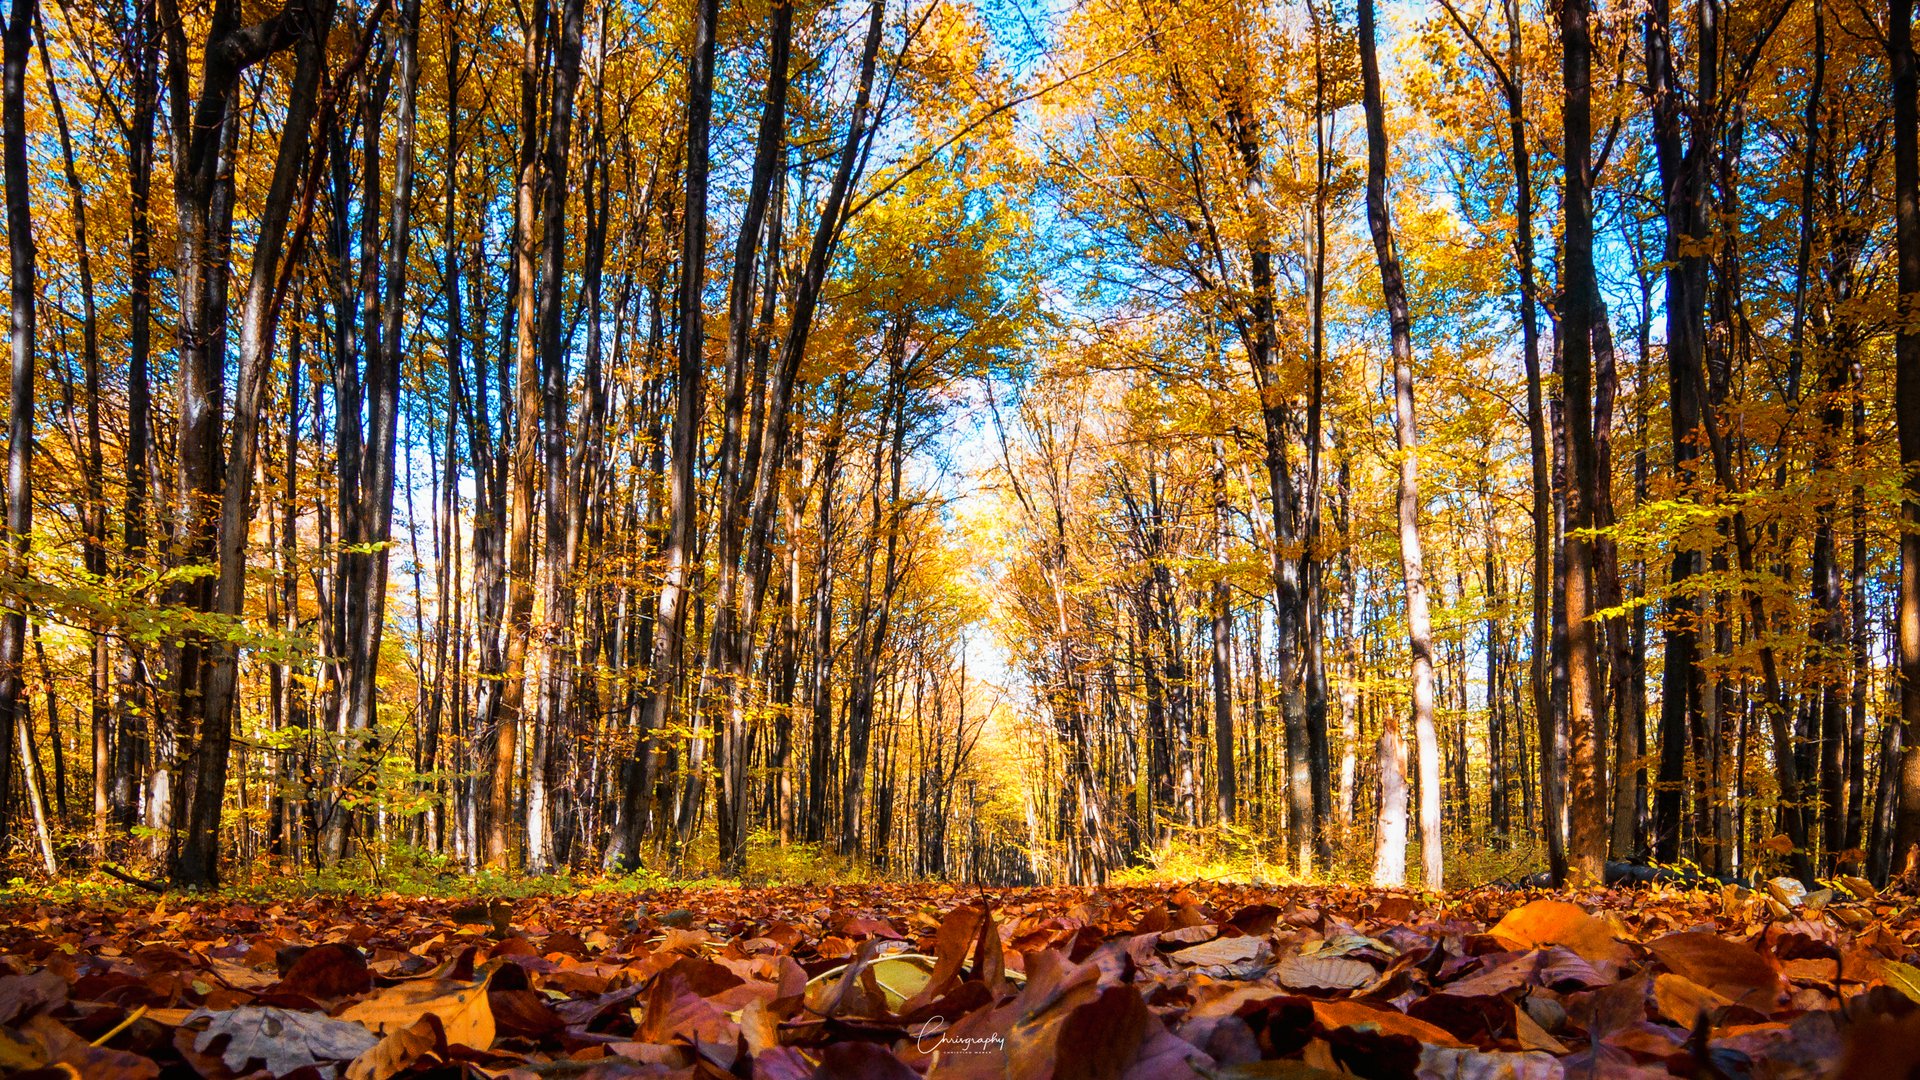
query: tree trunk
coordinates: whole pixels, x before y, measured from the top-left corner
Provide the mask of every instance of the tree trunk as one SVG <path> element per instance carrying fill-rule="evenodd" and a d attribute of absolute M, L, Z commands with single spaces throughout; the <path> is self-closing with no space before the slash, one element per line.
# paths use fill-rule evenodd
<path fill-rule="evenodd" d="M 60 144 L 65 179 L 68 185 L 82 307 L 82 355 L 86 392 L 86 411 L 83 468 L 86 502 L 81 511 L 83 568 L 97 580 L 107 574 L 106 519 L 100 415 L 101 380 L 97 306 L 84 189 L 77 168 L 69 127 L 45 40 L 44 21 L 36 7 L 36 26 L 40 31 L 39 51 Z M 109 811 L 109 778 L 111 770 L 111 658 L 108 636 L 97 626 L 90 633 L 88 695 L 93 772 L 92 787 L 93 846 L 96 858 L 105 858 Z"/>
<path fill-rule="evenodd" d="M 125 497 L 123 508 L 123 545 L 127 567 L 138 566 L 145 557 L 147 544 L 147 503 L 151 416 L 149 376 L 152 324 L 151 191 L 158 90 L 158 37 L 155 3 L 142 2 L 123 43 L 124 62 L 132 80 L 130 114 L 126 131 L 128 184 L 128 313 L 127 434 L 123 454 Z M 121 651 L 116 709 L 118 724 L 113 800 L 121 828 L 131 827 L 138 819 L 142 785 L 137 781 L 149 757 L 154 709 L 145 692 L 147 673 L 141 652 L 130 643 Z"/>
<path fill-rule="evenodd" d="M 709 147 L 718 0 L 696 0 L 687 89 L 684 189 L 678 322 L 676 403 L 672 431 L 665 575 L 659 595 L 635 763 L 627 771 L 619 820 L 624 827 L 609 845 L 605 860 L 608 867 L 630 869 L 638 864 L 643 803 L 653 782 L 648 741 L 664 727 L 679 685 L 697 507 L 694 474 L 700 447 L 699 420 L 704 394 L 704 314 L 702 304 L 706 264 Z"/>
<path fill-rule="evenodd" d="M 32 523 L 31 469 L 33 446 L 36 312 L 36 246 L 33 235 L 25 108 L 25 75 L 36 17 L 37 0 L 13 0 L 4 29 L 3 85 L 0 93 L 0 162 L 3 166 L 9 249 L 10 311 L 10 384 L 4 558 L 7 573 L 16 578 L 25 578 Z M 24 660 L 27 626 L 24 606 L 0 612 L 0 746 L 12 747 L 18 725 L 25 747 Z M 7 753 L 0 753 L 0 843 L 5 842 L 12 795 Z"/>
<path fill-rule="evenodd" d="M 736 873 L 745 868 L 748 729 L 743 686 L 751 629 L 742 622 L 742 575 L 739 559 L 744 530 L 743 503 L 751 495 L 743 462 L 743 425 L 755 314 L 755 288 L 760 244 L 766 233 L 766 216 L 777 172 L 784 170 L 787 71 L 790 54 L 792 6 L 788 1 L 773 4 L 767 78 L 747 203 L 738 234 L 730 283 L 721 447 L 717 469 L 721 491 L 716 520 L 716 606 L 700 693 L 696 730 L 712 727 L 720 731 L 719 843 L 721 860 Z M 697 772 L 689 780 L 690 799 L 697 803 L 704 778 Z M 772 250 L 769 263 L 777 263 L 780 251 Z"/>
<path fill-rule="evenodd" d="M 1901 587 L 1897 614 L 1901 720 L 1905 735 L 1899 791 L 1899 813 L 1894 855 L 1896 872 L 1909 873 L 1917 858 L 1915 850 L 1920 844 L 1920 324 L 1920 232 L 1920 82 L 1912 38 L 1913 0 L 1892 0 L 1889 39 L 1889 57 L 1894 116 L 1894 170 L 1897 261 L 1896 410 L 1900 455 L 1905 477 L 1901 507 Z"/>
<path fill-rule="evenodd" d="M 528 795 L 526 804 L 527 868 L 531 873 L 549 873 L 555 866 L 552 814 L 553 744 L 571 708 L 575 659 L 573 644 L 574 591 L 570 541 L 574 499 L 586 499 L 586 493 L 572 491 L 568 433 L 568 344 L 563 335 L 561 310 L 567 236 L 565 219 L 572 124 L 581 65 L 584 0 L 563 0 L 541 176 L 541 249 L 536 344 L 539 354 L 545 524 L 542 566 L 545 603 L 536 666 L 543 680 L 528 761 Z"/>
<path fill-rule="evenodd" d="M 1221 448 L 1216 441 L 1214 448 L 1214 511 L 1217 536 L 1216 557 L 1220 570 L 1211 588 L 1212 683 L 1216 761 L 1216 815 L 1221 824 L 1235 821 L 1237 804 L 1236 771 L 1231 685 L 1231 614 L 1229 586 L 1225 578 L 1228 529 L 1225 471 Z"/>
<path fill-rule="evenodd" d="M 1574 880 L 1582 886 L 1602 883 L 1606 853 L 1606 807 L 1600 765 L 1605 748 L 1599 736 L 1596 704 L 1599 694 L 1595 621 L 1591 616 L 1596 487 L 1606 480 L 1595 475 L 1592 400 L 1592 340 L 1597 290 L 1594 280 L 1592 245 L 1590 43 L 1585 0 L 1569 0 L 1561 6 L 1565 135 L 1562 387 L 1566 405 L 1569 528 L 1566 534 L 1567 585 L 1564 594 L 1568 641 L 1568 727 L 1570 738 L 1569 812 L 1572 823 L 1568 864 Z"/>
<path fill-rule="evenodd" d="M 1359 0 L 1359 32 L 1368 146 L 1367 215 L 1378 264 L 1390 331 L 1396 405 L 1395 438 L 1399 454 L 1398 527 L 1411 659 L 1411 699 L 1417 751 L 1423 888 L 1437 893 L 1445 885 L 1442 841 L 1442 778 L 1434 716 L 1434 684 L 1432 634 L 1419 530 L 1418 463 L 1410 324 L 1407 300 L 1393 234 L 1387 191 L 1387 143 L 1379 70 L 1374 41 L 1373 0 Z M 1376 883 L 1398 876 L 1376 863 Z M 1387 800 L 1389 783 L 1383 768 L 1381 789 L 1383 805 Z M 1382 853 L 1393 859 L 1382 837 Z M 1383 758 L 1390 744 L 1383 735 Z"/>

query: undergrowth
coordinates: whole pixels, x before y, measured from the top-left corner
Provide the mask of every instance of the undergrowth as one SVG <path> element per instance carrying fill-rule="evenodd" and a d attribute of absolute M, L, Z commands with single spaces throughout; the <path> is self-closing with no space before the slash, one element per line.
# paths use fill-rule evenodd
<path fill-rule="evenodd" d="M 266 856 L 228 865 L 220 895 L 242 901 L 275 902 L 326 896 L 349 897 L 388 896 L 456 900 L 480 897 L 511 900 L 605 892 L 639 895 L 652 890 L 907 883 L 911 876 L 875 867 L 862 856 L 840 856 L 829 843 L 780 842 L 775 834 L 758 831 L 749 838 L 744 872 L 728 873 L 710 836 L 677 853 L 650 849 L 640 868 L 626 873 L 569 871 L 540 875 L 490 868 L 468 869 L 461 860 L 405 844 L 388 845 L 376 851 L 357 850 L 335 867 L 317 869 Z M 1279 886 L 1369 883 L 1374 855 L 1369 845 L 1332 838 L 1332 861 L 1317 861 L 1312 875 L 1302 876 L 1290 867 L 1285 839 L 1248 825 L 1228 825 L 1176 832 L 1160 844 L 1146 844 L 1108 878 L 1111 885 L 1129 887 L 1205 882 Z M 109 876 L 77 858 L 53 881 L 21 865 L 10 867 L 0 886 L 0 900 L 121 905 L 151 903 L 154 893 Z M 1447 844 L 1447 884 L 1452 890 L 1515 881 L 1546 866 L 1539 839 L 1522 836 L 1509 843 L 1470 839 Z M 1419 888 L 1419 849 L 1410 843 L 1408 857 L 1409 884 Z"/>

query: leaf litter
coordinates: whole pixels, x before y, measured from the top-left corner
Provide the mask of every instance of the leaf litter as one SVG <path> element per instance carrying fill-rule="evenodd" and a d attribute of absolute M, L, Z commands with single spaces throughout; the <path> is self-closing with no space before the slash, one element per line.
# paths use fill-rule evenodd
<path fill-rule="evenodd" d="M 1756 1078 L 1908 1076 L 1920 1063 L 1920 927 L 1911 901 L 1842 879 L 1823 895 L 1781 897 L 1776 890 L 1408 893 L 1339 887 L 1268 888 L 1205 883 L 1157 888 L 970 890 L 933 884 L 761 889 L 673 889 L 471 904 L 395 897 L 272 903 L 164 898 L 151 907 L 101 908 L 21 901 L 0 910 L 0 1074 L 26 1077 L 388 1080 L 393 1077 L 909 1080 L 984 1077 L 1056 1080 L 1319 1080 L 1334 1076 L 1542 1080 L 1592 1076 Z"/>

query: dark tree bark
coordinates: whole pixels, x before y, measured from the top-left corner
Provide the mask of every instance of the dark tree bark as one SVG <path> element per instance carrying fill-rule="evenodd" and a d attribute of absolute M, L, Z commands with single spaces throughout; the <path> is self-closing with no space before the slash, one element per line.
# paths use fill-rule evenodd
<path fill-rule="evenodd" d="M 1215 527 L 1218 533 L 1216 541 L 1220 572 L 1211 586 L 1211 672 L 1216 760 L 1216 815 L 1221 823 L 1231 823 L 1236 819 L 1237 787 L 1231 679 L 1231 610 L 1229 585 L 1225 578 L 1226 553 L 1229 528 L 1224 462 L 1221 450 L 1216 441 L 1213 484 Z"/>
<path fill-rule="evenodd" d="M 748 722 L 743 694 L 749 628 L 742 624 L 742 570 L 739 560 L 746 525 L 741 516 L 749 495 L 746 470 L 758 463 L 743 464 L 743 436 L 759 256 L 776 175 L 785 167 L 787 72 L 791 49 L 792 7 L 790 0 L 773 3 L 768 50 L 768 72 L 747 201 L 735 247 L 733 271 L 729 285 L 728 334 L 724 380 L 722 434 L 717 470 L 721 491 L 716 523 L 717 580 L 715 618 L 710 634 L 696 722 L 696 740 L 709 726 L 720 730 L 719 848 L 722 860 L 737 873 L 745 867 Z M 704 781 L 698 770 L 689 778 L 689 799 L 697 803 Z M 769 264 L 776 264 L 780 254 L 776 246 L 769 254 Z"/>
<path fill-rule="evenodd" d="M 259 25 L 238 27 L 236 7 L 217 8 L 206 49 L 201 93 L 184 125 L 187 57 L 175 10 L 167 0 L 161 18 L 170 39 L 168 65 L 175 88 L 176 194 L 180 223 L 180 486 L 184 547 L 190 559 L 212 559 L 218 571 L 185 599 L 193 605 L 233 620 L 242 613 L 251 494 L 281 289 L 297 185 L 305 170 L 333 9 L 332 0 L 320 0 L 316 6 L 289 6 Z M 234 642 L 190 636 L 175 665 L 174 733 L 188 751 L 174 791 L 175 819 L 185 834 L 169 856 L 169 877 L 176 886 L 211 887 L 218 883 L 219 832 L 232 734 L 238 654 Z M 232 219 L 231 175 L 221 176 L 220 161 L 230 134 L 232 99 L 242 70 L 287 47 L 296 47 L 296 69 L 288 92 L 287 111 L 255 245 L 242 314 L 238 367 L 227 450 L 220 447 L 227 281 L 224 269 L 201 261 L 228 257 Z"/>
<path fill-rule="evenodd" d="M 587 494 L 570 492 L 568 343 L 563 335 L 561 310 L 567 249 L 566 210 L 571 137 L 582 56 L 584 0 L 563 0 L 542 164 L 540 204 L 542 215 L 536 345 L 539 353 L 545 528 L 541 569 L 545 602 L 538 651 L 541 692 L 529 754 L 526 811 L 526 866 L 531 873 L 549 873 L 555 866 L 552 812 L 553 750 L 556 733 L 567 720 L 573 693 L 574 589 L 570 539 L 574 500 Z"/>
<path fill-rule="evenodd" d="M 332 656 L 343 658 L 335 729 L 357 747 L 370 743 L 375 718 L 377 669 L 384 632 L 397 448 L 403 326 L 411 232 L 419 0 L 404 0 L 394 60 L 399 75 L 399 98 L 393 147 L 395 156 L 383 266 L 380 213 L 383 174 L 380 113 L 384 110 L 389 76 L 384 70 L 370 82 L 365 103 L 361 253 L 361 372 L 342 357 L 336 371 L 336 423 L 341 447 L 338 478 L 343 548 L 337 573 L 340 610 Z M 346 855 L 351 816 L 336 808 L 327 821 L 325 859 L 334 864 Z M 339 786 L 344 790 L 351 776 L 369 771 L 365 761 L 349 760 Z"/>
<path fill-rule="evenodd" d="M 1585 0 L 1567 0 L 1561 6 L 1560 29 L 1563 58 L 1564 185 L 1563 210 L 1562 384 L 1566 410 L 1569 528 L 1566 534 L 1567 585 L 1564 595 L 1568 643 L 1568 727 L 1570 735 L 1569 806 L 1571 824 L 1569 871 L 1581 885 L 1600 883 L 1605 873 L 1607 809 L 1599 766 L 1605 749 L 1597 735 L 1598 676 L 1595 620 L 1591 617 L 1596 487 L 1606 479 L 1596 476 L 1594 455 L 1592 341 L 1598 292 L 1594 279 L 1591 172 L 1591 46 Z"/>
<path fill-rule="evenodd" d="M 124 133 L 128 159 L 128 308 L 127 439 L 124 449 L 123 549 L 128 569 L 138 565 L 146 556 L 148 474 L 151 438 L 150 362 L 152 321 L 151 193 L 155 128 L 158 106 L 158 43 L 156 0 L 140 0 L 131 26 L 123 31 L 122 50 L 131 83 L 129 113 Z M 130 827 L 137 821 L 142 785 L 137 781 L 149 758 L 153 710 L 145 692 L 147 675 L 141 651 L 131 645 L 120 652 L 117 711 L 118 731 L 112 796 L 120 827 Z"/>
<path fill-rule="evenodd" d="M 1901 462 L 1905 470 L 1901 516 L 1901 586 L 1897 616 L 1901 722 L 1905 734 L 1899 791 L 1899 813 L 1894 856 L 1898 871 L 1914 874 L 1915 848 L 1920 844 L 1920 328 L 1914 321 L 1920 317 L 1920 81 L 1912 38 L 1913 0 L 1893 0 L 1888 41 L 1894 126 L 1894 169 L 1899 329 L 1896 335 L 1896 412 Z"/>
<path fill-rule="evenodd" d="M 106 517 L 100 414 L 101 379 L 97 305 L 87 221 L 87 202 L 75 158 L 70 130 L 47 48 L 43 17 L 36 7 L 35 16 L 41 62 L 61 148 L 64 177 L 68 185 L 82 307 L 82 360 L 85 383 L 86 410 L 84 442 L 75 448 L 82 459 L 86 500 L 81 510 L 83 568 L 98 580 L 107 574 Z M 92 765 L 93 844 L 96 858 L 105 858 L 109 814 L 109 782 L 111 770 L 111 659 L 108 636 L 96 626 L 90 634 L 88 694 Z M 62 796 L 61 817 L 66 814 Z"/>
<path fill-rule="evenodd" d="M 1697 476 L 1702 405 L 1700 398 L 1706 262 L 1700 241 L 1705 231 L 1703 131 L 1708 125 L 1707 109 L 1695 110 L 1691 142 L 1683 142 L 1682 132 L 1689 119 L 1673 72 L 1673 35 L 1670 0 L 1651 0 L 1645 27 L 1646 85 L 1653 122 L 1653 137 L 1662 191 L 1669 402 L 1675 480 L 1690 487 Z M 1699 726 L 1699 607 L 1690 580 L 1702 570 L 1699 552 L 1682 548 L 1673 554 L 1666 613 L 1660 730 L 1661 758 L 1653 812 L 1653 852 L 1656 859 L 1673 862 L 1681 856 L 1682 816 L 1687 782 L 1686 751 L 1691 733 Z M 1717 50 L 1709 15 L 1703 13 L 1702 40 L 1696 42 L 1701 75 L 1695 99 L 1712 102 L 1717 94 Z"/>
<path fill-rule="evenodd" d="M 639 722 L 638 764 L 628 770 L 619 819 L 623 828 L 605 855 L 609 867 L 630 868 L 637 864 L 645 796 L 653 784 L 649 740 L 664 727 L 679 685 L 697 509 L 694 475 L 699 450 L 699 420 L 704 391 L 704 315 L 702 301 L 706 264 L 709 149 L 718 0 L 695 0 L 692 50 L 688 65 L 684 181 L 678 323 L 676 408 L 672 425 L 665 577 L 658 596 L 646 689 Z"/>
<path fill-rule="evenodd" d="M 1531 631 L 1529 653 L 1529 687 L 1539 736 L 1538 749 L 1544 776 L 1550 776 L 1557 728 L 1552 705 L 1552 684 L 1548 669 L 1554 549 L 1551 465 L 1544 394 L 1535 257 L 1531 149 L 1526 126 L 1525 79 L 1521 13 L 1518 0 L 1504 0 L 1507 37 L 1504 61 L 1482 43 L 1451 3 L 1444 5 L 1455 24 L 1465 33 L 1494 73 L 1506 107 L 1509 151 L 1514 182 L 1514 248 L 1523 360 L 1526 374 L 1527 414 L 1531 484 Z M 1539 787 L 1544 821 L 1557 823 L 1562 817 L 1563 790 L 1551 781 Z M 1564 875 L 1566 859 L 1562 835 L 1556 827 L 1545 827 L 1551 875 Z M 1522 799 L 1530 804 L 1536 787 L 1522 784 Z M 1524 728 L 1524 716 L 1516 715 L 1520 730 Z M 1533 816 L 1529 808 L 1522 818 L 1530 822 Z"/>
<path fill-rule="evenodd" d="M 12 0 L 10 14 L 5 24 L 0 82 L 0 165 L 4 166 L 10 285 L 10 383 L 4 555 L 7 574 L 16 578 L 25 576 L 32 521 L 31 469 L 33 449 L 37 250 L 32 233 L 31 182 L 26 148 L 25 77 L 37 11 L 37 0 Z M 24 653 L 27 634 L 26 612 L 22 606 L 0 612 L 0 842 L 5 842 L 11 797 L 10 768 L 16 725 L 25 725 Z"/>

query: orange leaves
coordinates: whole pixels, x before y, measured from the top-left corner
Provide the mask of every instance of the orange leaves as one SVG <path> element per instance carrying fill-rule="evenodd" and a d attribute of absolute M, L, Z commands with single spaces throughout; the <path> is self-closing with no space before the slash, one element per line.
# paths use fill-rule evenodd
<path fill-rule="evenodd" d="M 1327 1028 L 1348 1028 L 1360 1031 L 1411 1037 L 1424 1044 L 1456 1048 L 1464 1045 L 1446 1030 L 1393 1009 L 1374 1006 L 1352 1001 L 1316 1001 L 1313 1005 L 1314 1019 Z"/>
<path fill-rule="evenodd" d="M 442 1023 L 447 1043 L 479 1049 L 491 1047 L 495 1034 L 495 1021 L 487 1000 L 486 979 L 474 984 L 434 979 L 405 982 L 385 989 L 341 1012 L 339 1018 L 360 1023 L 376 1034 L 386 1034 L 411 1027 L 430 1014 Z"/>
<path fill-rule="evenodd" d="M 1042 888 L 985 895 L 935 886 L 838 888 L 828 897 L 783 890 L 667 892 L 636 913 L 631 897 L 585 896 L 552 900 L 513 924 L 511 906 L 483 905 L 484 922 L 448 905 L 354 901 L 263 913 L 208 904 L 155 913 L 43 910 L 0 920 L 0 1072 L 67 1068 L 89 1077 L 336 1075 L 361 1080 L 467 1075 L 850 1077 L 854 1080 L 1030 1080 L 1295 1075 L 1514 1077 L 1662 1075 L 1681 1058 L 1759 1075 L 1818 1075 L 1844 1056 L 1847 1035 L 1920 990 L 1920 975 L 1904 965 L 1909 929 L 1880 920 L 1856 933 L 1827 910 L 1804 908 L 1791 920 L 1748 926 L 1754 907 L 1706 894 L 1604 892 L 1522 902 L 1490 891 L 1421 901 L 1344 887 L 1284 891 L 1198 884 L 1182 890 Z"/>
<path fill-rule="evenodd" d="M 1667 969 L 1727 999 L 1766 1014 L 1776 1009 L 1784 984 L 1777 962 L 1746 944 L 1715 933 L 1695 931 L 1668 935 L 1647 944 L 1648 949 Z"/>
<path fill-rule="evenodd" d="M 1606 920 L 1592 915 L 1578 905 L 1559 900 L 1543 899 L 1512 910 L 1488 934 L 1511 949 L 1527 949 L 1562 944 L 1589 963 L 1620 965 L 1631 958 L 1631 951 L 1615 939 L 1616 928 Z"/>
<path fill-rule="evenodd" d="M 345 1073 L 347 1080 L 387 1080 L 416 1066 L 444 1056 L 447 1046 L 445 1031 L 438 1017 L 429 1013 L 407 1027 L 394 1030 L 373 1047 L 354 1060 Z"/>

